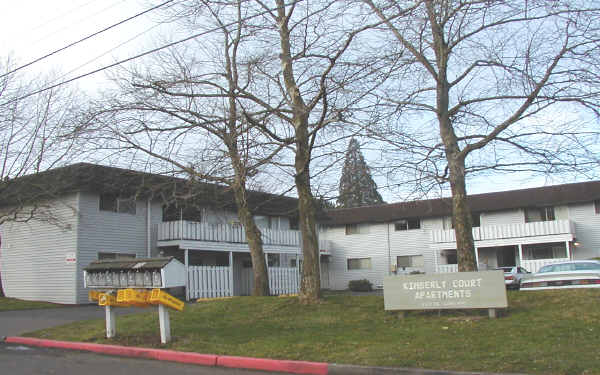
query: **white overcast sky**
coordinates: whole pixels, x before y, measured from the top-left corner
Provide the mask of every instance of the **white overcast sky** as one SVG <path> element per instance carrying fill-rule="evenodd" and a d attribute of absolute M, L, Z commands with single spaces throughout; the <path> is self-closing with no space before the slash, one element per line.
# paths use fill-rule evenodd
<path fill-rule="evenodd" d="M 14 1 L 4 0 L 0 11 L 0 58 L 5 59 L 9 54 L 17 65 L 22 65 L 142 11 L 150 7 L 151 0 L 52 0 Z M 155 20 L 158 13 L 152 13 L 139 17 L 45 60 L 38 62 L 22 71 L 33 76 L 54 71 L 64 80 L 99 68 L 149 49 L 157 45 L 163 39 L 168 39 L 173 30 L 168 26 L 156 26 Z M 478 179 L 469 183 L 469 193 L 477 193 L 564 182 L 538 178 L 532 180 L 515 179 L 513 184 L 507 184 L 507 176 Z M 106 74 L 101 72 L 79 81 L 76 85 L 92 94 L 94 90 L 102 84 Z M 387 201 L 392 201 L 397 199 L 381 191 Z M 379 185 L 385 185 L 385 181 L 379 181 Z M 182 34 L 176 38 L 187 36 Z"/>
<path fill-rule="evenodd" d="M 33 0 L 4 2 L 0 16 L 0 57 L 11 56 L 19 66 L 52 52 L 93 33 L 149 8 L 150 1 L 142 0 Z M 135 54 L 153 45 L 156 36 L 165 32 L 165 28 L 156 27 L 150 18 L 151 12 L 114 28 L 22 70 L 33 75 L 52 70 L 60 75 L 67 74 L 69 78 L 88 72 Z M 103 79 L 105 73 L 97 73 L 93 78 L 80 81 L 80 86 L 91 87 L 90 82 L 97 82 Z"/>

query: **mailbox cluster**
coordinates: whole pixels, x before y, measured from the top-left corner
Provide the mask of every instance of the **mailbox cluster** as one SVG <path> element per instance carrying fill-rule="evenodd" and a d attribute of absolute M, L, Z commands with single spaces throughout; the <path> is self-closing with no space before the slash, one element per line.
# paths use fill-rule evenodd
<path fill-rule="evenodd" d="M 153 305 L 158 305 L 161 340 L 162 344 L 170 341 L 170 322 L 167 307 L 181 311 L 185 303 L 167 293 L 164 289 L 185 285 L 186 270 L 184 265 L 171 256 L 167 258 L 133 259 L 119 260 L 101 260 L 92 262 L 84 270 L 84 284 L 86 288 L 92 289 L 89 294 L 91 300 L 106 308 L 106 336 L 110 338 L 116 335 L 116 317 L 112 307 L 139 306 L 143 307 Z"/>
<path fill-rule="evenodd" d="M 92 262 L 84 271 L 85 288 L 102 289 L 141 288 L 169 288 L 185 285 L 185 267 L 182 263 L 171 257 L 166 258 L 133 259 L 121 260 L 104 260 Z"/>

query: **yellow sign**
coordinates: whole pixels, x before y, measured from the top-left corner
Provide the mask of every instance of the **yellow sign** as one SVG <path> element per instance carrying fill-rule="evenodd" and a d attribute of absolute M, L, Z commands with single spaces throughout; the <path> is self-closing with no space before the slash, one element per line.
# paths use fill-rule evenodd
<path fill-rule="evenodd" d="M 122 289 L 117 292 L 117 302 L 121 303 L 125 303 L 140 307 L 147 307 L 149 303 L 148 301 L 150 293 L 148 291 L 139 289 L 133 289 L 130 288 L 126 289 Z"/>
<path fill-rule="evenodd" d="M 90 301 L 98 301 L 99 299 L 100 292 L 99 292 L 95 290 L 92 290 L 88 292 L 88 297 Z"/>
<path fill-rule="evenodd" d="M 98 305 L 101 306 L 110 306 L 125 307 L 129 307 L 130 305 L 126 303 L 122 303 L 118 302 L 116 296 L 110 294 L 104 293 L 98 293 Z"/>
<path fill-rule="evenodd" d="M 184 307 L 184 302 L 172 296 L 166 292 L 160 289 L 153 289 L 150 295 L 149 303 L 154 304 L 160 304 L 173 309 L 180 311 L 182 311 Z"/>

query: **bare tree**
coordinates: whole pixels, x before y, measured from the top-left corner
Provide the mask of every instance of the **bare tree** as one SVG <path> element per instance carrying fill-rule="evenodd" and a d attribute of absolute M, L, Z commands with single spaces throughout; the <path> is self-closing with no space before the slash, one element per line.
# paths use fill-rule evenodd
<path fill-rule="evenodd" d="M 353 116 L 353 108 L 358 107 L 361 98 L 378 84 L 379 78 L 373 75 L 370 80 L 364 79 L 377 69 L 367 63 L 370 57 L 349 52 L 361 32 L 369 28 L 364 19 L 343 2 L 318 1 L 313 3 L 277 0 L 272 3 L 255 0 L 265 15 L 255 22 L 262 43 L 261 48 L 275 58 L 259 72 L 269 81 L 269 97 L 239 86 L 240 94 L 252 100 L 268 112 L 273 114 L 279 119 L 279 123 L 269 123 L 275 126 L 261 126 L 265 133 L 280 144 L 285 144 L 291 136 L 293 142 L 290 146 L 294 157 L 293 169 L 295 185 L 299 200 L 299 213 L 304 261 L 300 299 L 308 303 L 316 302 L 320 296 L 319 252 L 316 220 L 317 208 L 311 184 L 311 163 L 315 158 L 314 152 L 318 146 L 327 143 L 326 130 L 344 123 Z"/>
<path fill-rule="evenodd" d="M 192 20 L 191 27 L 219 30 L 194 44 L 193 48 L 172 49 L 168 52 L 155 55 L 152 62 L 147 63 L 142 72 L 134 70 L 126 77 L 114 78 L 120 88 L 109 101 L 99 102 L 85 128 L 91 138 L 108 140 L 109 144 L 100 142 L 99 148 L 111 147 L 141 152 L 155 159 L 166 163 L 196 180 L 227 185 L 233 193 L 240 221 L 244 228 L 250 251 L 254 276 L 253 295 L 269 295 L 269 282 L 261 232 L 254 220 L 249 201 L 248 185 L 258 180 L 266 167 L 278 157 L 278 153 L 289 144 L 291 140 L 276 144 L 263 135 L 262 127 L 268 127 L 271 114 L 239 94 L 239 89 L 260 86 L 253 74 L 261 60 L 260 51 L 252 47 L 252 30 L 245 21 L 246 13 L 240 0 L 226 3 L 198 1 L 183 7 L 176 16 Z"/>
<path fill-rule="evenodd" d="M 76 106 L 72 89 L 60 88 L 29 96 L 27 96 L 44 85 L 46 81 L 43 74 L 33 79 L 18 73 L 9 73 L 13 67 L 11 59 L 7 58 L 0 62 L 0 119 L 0 226 L 7 222 L 27 222 L 33 220 L 41 220 L 57 226 L 64 225 L 47 204 L 48 200 L 59 194 L 52 184 L 37 184 L 33 181 L 25 186 L 13 183 L 15 179 L 33 173 L 38 173 L 70 161 L 80 149 L 77 139 L 63 137 L 63 128 L 70 120 Z"/>
<path fill-rule="evenodd" d="M 30 80 L 26 75 L 16 73 L 4 74 L 0 79 L 0 195 L 2 203 L 0 211 L 0 224 L 9 221 L 27 221 L 35 219 L 51 220 L 51 213 L 43 209 L 42 199 L 50 198 L 53 193 L 53 186 L 33 186 L 26 192 L 12 188 L 12 180 L 27 174 L 38 173 L 73 160 L 75 154 L 81 155 L 82 148 L 77 139 L 65 136 L 64 130 L 78 108 L 73 90 L 62 87 L 33 95 L 28 95 L 45 85 L 48 80 L 42 75 Z M 9 58 L 0 64 L 0 71 L 9 72 L 13 66 Z"/>
<path fill-rule="evenodd" d="M 387 93 L 380 93 L 380 118 L 383 129 L 377 135 L 403 158 L 405 171 L 411 170 L 416 181 L 428 180 L 437 183 L 450 183 L 460 271 L 476 270 L 471 215 L 467 202 L 466 175 L 494 171 L 522 171 L 555 173 L 576 168 L 579 173 L 597 169 L 597 130 L 590 126 L 590 119 L 598 115 L 598 48 L 600 44 L 600 13 L 593 1 L 470 1 L 428 0 L 406 3 L 391 1 L 364 0 L 368 7 L 386 26 L 380 35 L 382 43 L 376 47 L 399 50 L 395 58 L 407 63 L 386 86 Z M 590 110 L 587 114 L 573 113 L 585 109 Z"/>

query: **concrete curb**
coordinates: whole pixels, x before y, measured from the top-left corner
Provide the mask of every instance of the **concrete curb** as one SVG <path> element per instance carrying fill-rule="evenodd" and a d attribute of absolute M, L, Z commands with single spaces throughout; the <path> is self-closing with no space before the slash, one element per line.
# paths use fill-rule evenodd
<path fill-rule="evenodd" d="M 265 359 L 246 357 L 223 356 L 168 350 L 98 344 L 79 342 L 72 342 L 12 336 L 14 337 L 6 337 L 5 342 L 33 346 L 77 350 L 88 351 L 102 354 L 153 359 L 210 366 L 216 366 L 234 368 L 293 373 L 293 374 L 328 375 L 328 363 L 284 360 Z"/>
<path fill-rule="evenodd" d="M 257 370 L 297 374 L 320 375 L 492 375 L 492 373 L 478 372 L 461 372 L 407 368 L 372 367 L 348 365 L 331 364 L 320 362 L 281 360 L 246 357 L 226 356 L 169 350 L 163 349 L 157 349 L 77 342 L 72 342 L 13 336 L 4 338 L 4 342 L 32 346 L 86 351 L 110 355 L 143 358 L 209 366 Z"/>

